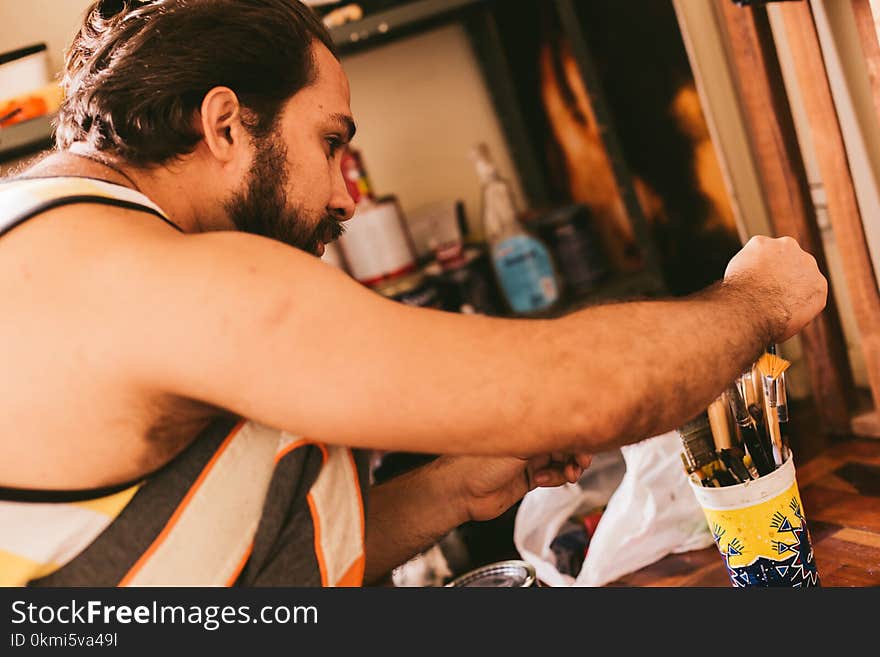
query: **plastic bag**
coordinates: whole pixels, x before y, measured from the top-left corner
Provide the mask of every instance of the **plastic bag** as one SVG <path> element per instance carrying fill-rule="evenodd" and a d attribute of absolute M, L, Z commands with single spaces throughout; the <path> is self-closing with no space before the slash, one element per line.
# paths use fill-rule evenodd
<path fill-rule="evenodd" d="M 395 587 L 424 587 L 429 586 L 440 587 L 453 574 L 439 544 L 435 543 L 430 549 L 417 555 L 392 571 L 392 582 Z"/>
<path fill-rule="evenodd" d="M 706 547 L 713 542 L 702 511 L 690 488 L 680 462 L 681 441 L 674 431 L 625 447 L 596 455 L 591 466 L 576 484 L 568 484 L 555 488 L 539 488 L 526 495 L 519 507 L 514 525 L 514 542 L 523 559 L 534 565 L 538 579 L 551 586 L 602 586 L 652 563 L 672 552 L 684 552 Z M 587 554 L 576 578 L 557 569 L 550 544 L 568 518 L 582 511 L 602 505 L 606 508 L 590 540 Z"/>

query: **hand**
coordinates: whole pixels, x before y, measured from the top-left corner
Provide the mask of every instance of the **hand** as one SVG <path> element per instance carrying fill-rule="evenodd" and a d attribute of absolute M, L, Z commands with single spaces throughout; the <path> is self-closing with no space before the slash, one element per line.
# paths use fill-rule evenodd
<path fill-rule="evenodd" d="M 517 457 L 491 457 L 459 456 L 442 458 L 443 466 L 455 470 L 446 475 L 456 477 L 461 486 L 461 501 L 470 520 L 488 520 L 497 517 L 534 488 L 558 486 L 566 482 L 575 483 L 591 462 L 592 456 L 588 454 L 566 455 L 553 453 L 525 459 Z"/>
<path fill-rule="evenodd" d="M 725 280 L 740 280 L 776 307 L 769 310 L 772 323 L 770 342 L 783 342 L 797 333 L 825 308 L 828 287 L 826 279 L 819 270 L 815 258 L 801 249 L 796 241 L 791 236 L 774 239 L 762 236 L 755 236 L 730 260 L 725 273 Z"/>

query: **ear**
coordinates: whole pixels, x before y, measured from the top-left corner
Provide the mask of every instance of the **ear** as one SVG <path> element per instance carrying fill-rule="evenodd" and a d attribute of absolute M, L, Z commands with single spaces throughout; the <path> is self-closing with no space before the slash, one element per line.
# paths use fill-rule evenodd
<path fill-rule="evenodd" d="M 241 106 L 235 93 L 227 87 L 214 87 L 205 96 L 201 105 L 200 114 L 198 118 L 206 144 L 214 157 L 223 162 L 230 162 L 244 152 L 249 143 L 245 129 L 241 121 Z"/>

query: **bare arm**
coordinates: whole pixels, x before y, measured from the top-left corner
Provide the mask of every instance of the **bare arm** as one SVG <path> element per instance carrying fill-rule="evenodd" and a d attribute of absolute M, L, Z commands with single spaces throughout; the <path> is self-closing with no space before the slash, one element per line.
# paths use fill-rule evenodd
<path fill-rule="evenodd" d="M 366 561 L 364 582 L 368 584 L 377 582 L 394 568 L 433 544 L 452 529 L 468 520 L 460 494 L 461 482 L 441 475 L 446 466 L 442 458 L 370 489 L 366 537 Z"/>
<path fill-rule="evenodd" d="M 780 300 L 779 284 L 763 285 L 747 266 L 723 284 L 687 299 L 601 306 L 558 320 L 513 320 L 468 316 L 411 308 L 382 298 L 313 257 L 270 240 L 230 232 L 185 236 L 162 232 L 143 237 L 136 253 L 103 250 L 94 313 L 100 320 L 94 339 L 103 349 L 112 344 L 119 369 L 143 389 L 198 399 L 290 432 L 357 447 L 425 452 L 529 455 L 557 451 L 591 451 L 638 440 L 681 423 L 700 410 L 769 342 L 791 328 L 790 312 Z"/>
<path fill-rule="evenodd" d="M 430 546 L 451 530 L 469 520 L 488 520 L 496 517 L 508 509 L 528 491 L 538 486 L 547 487 L 576 482 L 592 459 L 589 455 L 579 454 L 566 464 L 550 462 L 550 454 L 526 460 L 513 457 L 475 457 L 469 456 L 441 457 L 424 466 L 404 474 L 371 489 L 367 524 L 365 581 L 369 583 L 377 581 L 395 567 Z"/>

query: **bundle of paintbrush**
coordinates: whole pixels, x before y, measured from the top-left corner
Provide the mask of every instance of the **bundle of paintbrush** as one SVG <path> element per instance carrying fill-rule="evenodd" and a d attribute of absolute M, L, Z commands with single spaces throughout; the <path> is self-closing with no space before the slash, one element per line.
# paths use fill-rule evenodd
<path fill-rule="evenodd" d="M 746 482 L 772 472 L 788 458 L 789 445 L 779 426 L 789 420 L 784 374 L 790 363 L 776 354 L 772 346 L 752 367 L 747 370 L 701 414 L 678 430 L 682 440 L 684 451 L 681 455 L 685 470 L 695 483 L 705 486 L 728 486 Z"/>

